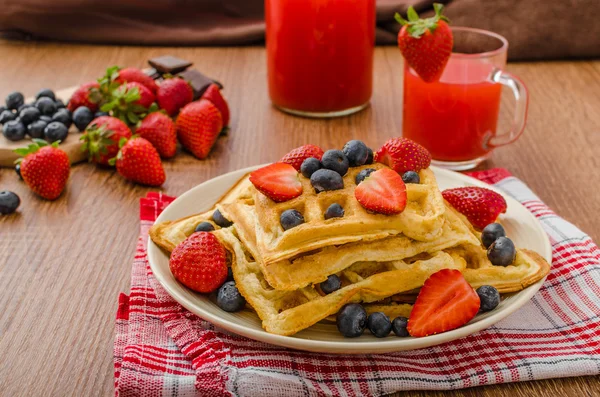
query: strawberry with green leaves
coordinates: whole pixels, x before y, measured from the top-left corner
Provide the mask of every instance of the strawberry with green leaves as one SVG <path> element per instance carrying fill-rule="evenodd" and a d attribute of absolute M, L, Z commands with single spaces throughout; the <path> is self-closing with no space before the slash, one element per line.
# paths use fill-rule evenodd
<path fill-rule="evenodd" d="M 72 113 L 78 108 L 82 106 L 86 106 L 93 112 L 97 111 L 103 100 L 103 96 L 100 90 L 100 84 L 96 82 L 91 82 L 80 85 L 80 87 L 75 90 L 68 102 L 67 107 Z"/>
<path fill-rule="evenodd" d="M 100 109 L 105 112 L 111 112 L 113 116 L 118 118 L 127 123 L 133 125 L 137 124 L 147 113 L 157 109 L 153 106 L 155 98 L 154 94 L 147 88 L 141 84 L 136 82 L 128 82 L 115 89 L 109 94 L 107 102 L 102 105 Z"/>
<path fill-rule="evenodd" d="M 131 139 L 121 138 L 119 143 L 120 149 L 116 157 L 110 160 L 110 165 L 116 165 L 117 172 L 126 179 L 139 184 L 150 186 L 160 186 L 165 182 L 166 177 L 159 154 L 155 147 L 147 140 L 134 135 Z"/>
<path fill-rule="evenodd" d="M 139 126 L 136 130 L 136 134 L 152 143 L 159 153 L 162 158 L 170 158 L 175 155 L 177 147 L 177 134 L 175 124 L 169 116 L 161 112 L 154 112 L 147 115 L 141 122 Z"/>
<path fill-rule="evenodd" d="M 127 67 L 129 68 L 118 69 L 116 75 L 113 80 L 120 84 L 131 82 L 136 82 L 141 84 L 150 90 L 154 95 L 157 92 L 158 86 L 154 80 L 149 76 L 145 74 L 142 70 L 131 67 Z"/>
<path fill-rule="evenodd" d="M 421 19 L 411 5 L 407 13 L 408 21 L 396 13 L 395 18 L 402 26 L 398 34 L 398 45 L 406 61 L 425 82 L 434 82 L 439 80 L 450 57 L 453 45 L 452 31 L 447 23 L 448 19 L 442 15 L 443 5 L 438 3 L 434 3 L 435 16 L 429 18 Z"/>
<path fill-rule="evenodd" d="M 66 153 L 58 147 L 60 141 L 56 141 L 50 145 L 45 141 L 40 139 L 33 139 L 33 142 L 26 148 L 15 149 L 15 153 L 25 157 L 16 161 L 20 166 L 21 176 L 25 182 L 35 193 L 48 200 L 55 200 L 60 196 L 64 189 L 70 174 L 70 162 Z"/>
<path fill-rule="evenodd" d="M 200 159 L 206 158 L 217 139 L 223 127 L 221 113 L 213 103 L 205 99 L 201 99 L 187 104 L 180 112 L 177 118 L 176 123 L 177 134 L 182 145 L 196 157 Z"/>
<path fill-rule="evenodd" d="M 119 148 L 119 143 L 122 138 L 130 138 L 132 133 L 128 126 L 120 119 L 110 116 L 102 116 L 93 120 L 84 132 L 80 139 L 84 142 L 82 147 L 82 151 L 88 154 L 89 161 L 102 165 L 109 165 L 109 160 L 117 155 Z"/>

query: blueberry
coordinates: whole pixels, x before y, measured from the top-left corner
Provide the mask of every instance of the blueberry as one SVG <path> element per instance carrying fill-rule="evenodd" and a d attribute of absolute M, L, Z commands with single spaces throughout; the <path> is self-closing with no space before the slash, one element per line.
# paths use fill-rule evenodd
<path fill-rule="evenodd" d="M 376 171 L 375 169 L 371 168 L 367 168 L 362 170 L 356 175 L 355 179 L 355 183 L 358 185 L 360 183 L 367 177 L 372 173 Z"/>
<path fill-rule="evenodd" d="M 39 119 L 39 120 L 46 121 L 44 122 L 48 123 L 52 122 L 52 120 L 51 116 L 41 115 Z"/>
<path fill-rule="evenodd" d="M 24 110 L 28 108 L 35 108 L 35 105 L 33 104 L 22 104 L 17 110 L 17 114 L 20 114 Z"/>
<path fill-rule="evenodd" d="M 227 281 L 218 289 L 217 296 L 217 305 L 222 309 L 228 312 L 237 312 L 241 310 L 245 307 L 246 303 L 245 299 L 240 293 L 236 286 L 235 281 Z"/>
<path fill-rule="evenodd" d="M 3 126 L 3 135 L 9 140 L 13 141 L 17 141 L 22 140 L 25 136 L 26 128 L 20 120 L 16 119 L 17 120 L 13 120 L 6 122 Z"/>
<path fill-rule="evenodd" d="M 368 148 L 368 156 L 366 161 L 365 164 L 372 164 L 374 161 L 374 155 L 372 149 Z"/>
<path fill-rule="evenodd" d="M 22 123 L 26 126 L 39 119 L 40 115 L 41 115 L 39 110 L 37 108 L 33 107 L 28 107 L 30 108 L 26 108 L 19 112 L 19 117 Z"/>
<path fill-rule="evenodd" d="M 87 107 L 83 106 L 79 106 L 73 113 L 72 120 L 75 125 L 79 131 L 83 132 L 95 117 L 91 110 Z"/>
<path fill-rule="evenodd" d="M 304 218 L 300 212 L 294 209 L 289 209 L 281 213 L 280 218 L 280 223 L 284 230 L 288 230 L 301 224 L 305 222 Z"/>
<path fill-rule="evenodd" d="M 0 106 L 0 113 L 1 113 L 6 110 L 7 110 L 9 109 L 5 106 Z"/>
<path fill-rule="evenodd" d="M 6 98 L 6 105 L 8 109 L 17 110 L 20 106 L 24 104 L 24 97 L 22 93 L 18 92 L 11 92 Z"/>
<path fill-rule="evenodd" d="M 481 240 L 486 249 L 490 247 L 493 242 L 500 237 L 505 237 L 506 235 L 504 228 L 498 223 L 491 223 L 486 226 L 482 231 Z"/>
<path fill-rule="evenodd" d="M 201 232 L 199 231 L 208 232 L 213 231 L 215 230 L 213 225 L 211 223 L 204 221 L 205 222 L 201 222 L 196 226 L 195 231 L 196 232 Z"/>
<path fill-rule="evenodd" d="M 14 213 L 20 205 L 20 199 L 15 193 L 8 191 L 0 191 L 0 214 L 4 215 Z"/>
<path fill-rule="evenodd" d="M 324 191 L 328 191 L 342 189 L 344 186 L 343 180 L 339 173 L 332 170 L 326 169 L 319 169 L 311 175 L 310 180 L 312 185 L 315 189 L 317 193 Z"/>
<path fill-rule="evenodd" d="M 327 150 L 323 155 L 321 161 L 323 168 L 332 170 L 336 172 L 341 176 L 344 176 L 347 172 L 349 167 L 349 163 L 348 159 L 344 153 L 340 150 Z"/>
<path fill-rule="evenodd" d="M 233 223 L 224 217 L 218 209 L 216 210 L 215 210 L 212 216 L 212 219 L 214 223 L 223 228 L 231 227 L 229 226 L 233 225 Z"/>
<path fill-rule="evenodd" d="M 496 308 L 500 302 L 500 295 L 498 291 L 495 287 L 487 285 L 479 287 L 476 291 L 480 299 L 480 312 L 487 312 L 492 310 Z"/>
<path fill-rule="evenodd" d="M 509 238 L 505 237 L 498 237 L 489 247 L 487 252 L 487 256 L 491 263 L 496 266 L 502 266 L 506 267 L 514 262 L 516 255 L 516 249 L 513 243 Z"/>
<path fill-rule="evenodd" d="M 42 120 L 36 120 L 28 125 L 27 127 L 27 131 L 28 135 L 32 138 L 42 139 L 44 136 L 44 131 L 46 127 L 48 124 L 46 121 Z"/>
<path fill-rule="evenodd" d="M 420 182 L 420 177 L 418 173 L 414 171 L 407 171 L 402 175 L 402 179 L 404 183 L 408 183 L 419 184 Z"/>
<path fill-rule="evenodd" d="M 405 337 L 409 336 L 407 329 L 408 322 L 408 318 L 400 316 L 395 318 L 392 322 L 392 330 L 396 336 L 403 337 Z"/>
<path fill-rule="evenodd" d="M 46 97 L 51 98 L 54 102 L 56 99 L 55 94 L 52 90 L 45 88 L 47 89 L 41 89 L 36 95 L 36 99 L 38 99 L 42 97 Z"/>
<path fill-rule="evenodd" d="M 354 303 L 344 305 L 338 313 L 336 319 L 336 324 L 340 333 L 346 337 L 357 337 L 363 334 L 367 324 L 367 314 L 364 308 L 360 304 Z"/>
<path fill-rule="evenodd" d="M 23 179 L 21 173 L 21 167 L 20 163 L 15 165 L 15 171 L 18 176 L 22 181 Z"/>
<path fill-rule="evenodd" d="M 321 165 L 320 161 L 316 158 L 312 157 L 305 159 L 301 165 L 301 174 L 307 178 L 310 178 L 314 172 L 320 169 Z"/>
<path fill-rule="evenodd" d="M 388 336 L 391 330 L 392 326 L 389 317 L 382 312 L 374 312 L 369 315 L 367 321 L 367 326 L 373 335 L 379 338 L 382 338 Z"/>
<path fill-rule="evenodd" d="M 72 122 L 72 115 L 70 111 L 68 109 L 64 108 L 65 109 L 60 109 L 56 111 L 52 117 L 52 120 L 55 121 L 61 122 L 63 124 L 68 128 L 71 126 Z"/>
<path fill-rule="evenodd" d="M 340 278 L 336 275 L 329 275 L 326 281 L 320 283 L 320 287 L 322 292 L 326 294 L 329 294 L 340 289 L 341 287 L 341 282 Z"/>
<path fill-rule="evenodd" d="M 228 271 L 226 281 L 234 281 L 233 270 L 232 272 L 232 267 L 228 267 Z"/>
<path fill-rule="evenodd" d="M 45 97 L 41 97 L 41 98 L 37 100 L 35 104 L 39 111 L 44 115 L 51 116 L 57 111 L 57 107 L 55 102 L 51 98 Z"/>
<path fill-rule="evenodd" d="M 58 141 L 64 142 L 67 137 L 68 133 L 67 127 L 63 124 L 54 120 L 53 122 L 49 123 L 44 130 L 44 136 L 49 142 L 53 142 Z"/>
<path fill-rule="evenodd" d="M 368 158 L 368 152 L 369 148 L 360 140 L 351 140 L 345 144 L 342 150 L 348 160 L 349 166 L 353 167 L 360 166 L 365 164 Z"/>
<path fill-rule="evenodd" d="M 55 102 L 57 109 L 61 109 L 66 107 L 66 106 L 62 100 L 60 99 L 56 99 Z"/>
<path fill-rule="evenodd" d="M 333 218 L 343 217 L 344 215 L 344 209 L 339 204 L 335 203 L 334 203 L 329 206 L 325 212 L 324 217 L 325 220 Z"/>
<path fill-rule="evenodd" d="M 16 119 L 17 117 L 17 115 L 11 111 L 9 110 L 4 110 L 4 111 L 0 113 L 0 124 L 3 124 Z"/>
<path fill-rule="evenodd" d="M 99 111 L 94 114 L 94 118 L 102 117 L 103 116 L 109 116 L 109 113 L 107 112 Z"/>

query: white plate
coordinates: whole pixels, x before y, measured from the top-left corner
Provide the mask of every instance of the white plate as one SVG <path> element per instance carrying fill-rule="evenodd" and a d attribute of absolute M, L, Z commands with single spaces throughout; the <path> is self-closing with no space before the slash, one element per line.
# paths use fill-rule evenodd
<path fill-rule="evenodd" d="M 148 258 L 155 277 L 173 298 L 193 313 L 231 332 L 259 341 L 296 349 L 327 353 L 345 353 L 360 354 L 381 353 L 417 349 L 440 344 L 466 336 L 487 328 L 514 312 L 531 299 L 541 286 L 544 280 L 540 281 L 524 290 L 506 297 L 495 310 L 478 316 L 465 326 L 448 332 L 421 338 L 399 338 L 392 335 L 379 340 L 367 332 L 359 338 L 347 339 L 340 335 L 335 324 L 323 322 L 319 323 L 292 336 L 283 336 L 270 334 L 263 330 L 259 318 L 252 312 L 247 310 L 237 313 L 226 313 L 204 295 L 189 290 L 174 278 L 169 269 L 169 257 L 149 239 L 148 246 Z M 157 222 L 174 220 L 210 209 L 217 200 L 240 178 L 248 172 L 260 167 L 258 166 L 232 172 L 205 182 L 184 193 L 168 206 L 158 218 Z M 508 211 L 501 218 L 507 233 L 517 246 L 532 249 L 551 262 L 551 247 L 547 236 L 534 216 L 517 201 L 503 194 L 508 204 Z M 470 177 L 454 172 L 438 168 L 432 166 L 441 189 L 464 186 L 480 186 L 490 188 L 490 186 Z"/>

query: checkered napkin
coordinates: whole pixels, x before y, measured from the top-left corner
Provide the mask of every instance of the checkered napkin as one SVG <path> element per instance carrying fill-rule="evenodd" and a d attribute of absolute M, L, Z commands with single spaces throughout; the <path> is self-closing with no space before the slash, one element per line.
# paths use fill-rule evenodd
<path fill-rule="evenodd" d="M 552 212 L 520 181 L 501 168 L 470 174 L 501 189 L 525 205 L 541 222 L 551 241 L 553 249 L 552 271 L 544 285 L 532 300 L 512 315 L 488 329 L 456 341 L 425 349 L 389 354 L 360 356 L 319 354 L 291 350 L 254 341 L 225 332 L 189 312 L 172 299 L 153 277 L 146 256 L 147 232 L 154 220 L 173 199 L 153 192 L 141 200 L 141 232 L 132 269 L 130 294 L 119 296 L 114 349 L 115 386 L 117 396 L 287 396 L 379 396 L 402 390 L 429 389 L 457 389 L 481 385 L 549 378 L 600 374 L 600 250 L 587 235 Z"/>

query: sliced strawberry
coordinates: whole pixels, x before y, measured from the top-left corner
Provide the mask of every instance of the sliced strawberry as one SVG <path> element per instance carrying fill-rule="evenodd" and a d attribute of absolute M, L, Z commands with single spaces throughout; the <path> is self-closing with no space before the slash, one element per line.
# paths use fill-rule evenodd
<path fill-rule="evenodd" d="M 407 328 L 411 336 L 417 337 L 428 336 L 458 328 L 471 320 L 478 313 L 480 306 L 480 299 L 475 291 L 464 278 L 460 271 L 453 269 L 443 269 L 428 277 L 421 289 L 409 317 Z"/>
<path fill-rule="evenodd" d="M 499 194 L 489 189 L 478 187 L 462 187 L 444 190 L 442 194 L 445 200 L 453 206 L 456 210 L 465 215 L 474 227 L 481 230 L 490 223 L 494 223 L 500 214 L 506 212 L 507 204 L 504 198 Z"/>
<path fill-rule="evenodd" d="M 428 167 L 431 162 L 431 155 L 423 146 L 407 138 L 391 138 L 376 152 L 374 161 L 385 164 L 401 175 L 408 171 L 413 171 L 417 172 Z"/>
<path fill-rule="evenodd" d="M 281 158 L 280 163 L 286 163 L 292 165 L 295 169 L 299 171 L 302 163 L 304 160 L 310 157 L 314 157 L 321 161 L 324 151 L 320 147 L 311 144 L 307 144 L 292 150 Z"/>
<path fill-rule="evenodd" d="M 402 179 L 399 174 L 388 168 L 384 168 L 372 173 L 361 182 L 355 189 L 355 196 L 358 202 L 366 209 L 375 212 L 385 214 L 396 214 L 401 212 L 405 209 L 407 198 L 406 187 Z"/>
<path fill-rule="evenodd" d="M 298 176 L 298 172 L 291 165 L 283 163 L 275 163 L 259 169 L 250 174 L 250 180 L 257 189 L 275 202 L 282 202 L 290 200 L 302 194 L 303 188 Z"/>

